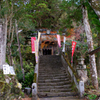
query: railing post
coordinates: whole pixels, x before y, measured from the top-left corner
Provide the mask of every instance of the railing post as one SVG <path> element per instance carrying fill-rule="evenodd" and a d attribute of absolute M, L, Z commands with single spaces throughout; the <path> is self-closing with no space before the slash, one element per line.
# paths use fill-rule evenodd
<path fill-rule="evenodd" d="M 84 82 L 82 81 L 79 82 L 79 87 L 80 97 L 83 97 L 84 93 Z"/>

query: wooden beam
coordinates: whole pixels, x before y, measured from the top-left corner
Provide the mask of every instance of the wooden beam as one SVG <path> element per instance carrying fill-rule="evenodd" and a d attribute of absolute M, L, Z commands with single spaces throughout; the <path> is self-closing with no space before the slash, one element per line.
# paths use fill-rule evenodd
<path fill-rule="evenodd" d="M 100 51 L 100 47 L 98 47 L 98 48 L 88 53 L 88 54 L 92 55 Z"/>

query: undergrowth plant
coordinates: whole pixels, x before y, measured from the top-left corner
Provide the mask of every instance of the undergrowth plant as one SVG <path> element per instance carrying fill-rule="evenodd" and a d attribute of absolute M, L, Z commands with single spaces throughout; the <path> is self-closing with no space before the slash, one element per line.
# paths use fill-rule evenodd
<path fill-rule="evenodd" d="M 89 100 L 96 100 L 97 96 L 98 95 L 92 94 L 90 95 L 88 95 Z"/>

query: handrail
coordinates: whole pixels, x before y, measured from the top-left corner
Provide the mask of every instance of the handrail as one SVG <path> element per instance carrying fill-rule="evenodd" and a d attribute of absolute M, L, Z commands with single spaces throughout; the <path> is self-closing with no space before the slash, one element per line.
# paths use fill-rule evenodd
<path fill-rule="evenodd" d="M 100 52 L 100 47 L 96 48 L 96 49 L 89 52 L 88 54 L 92 55 L 98 52 Z"/>
<path fill-rule="evenodd" d="M 75 83 L 80 95 L 80 97 L 83 97 L 84 93 L 84 81 L 80 80 L 77 74 L 76 73 L 76 72 L 73 68 L 69 62 L 67 56 L 67 52 L 64 56 L 64 53 L 62 53 L 62 56 L 64 60 L 68 65 L 68 70 L 74 82 Z"/>

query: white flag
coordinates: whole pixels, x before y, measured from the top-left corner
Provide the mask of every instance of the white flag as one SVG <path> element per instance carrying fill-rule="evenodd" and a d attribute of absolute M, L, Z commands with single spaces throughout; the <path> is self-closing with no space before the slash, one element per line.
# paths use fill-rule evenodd
<path fill-rule="evenodd" d="M 66 37 L 64 35 L 63 43 L 63 47 L 62 52 L 65 52 L 65 47 Z"/>

